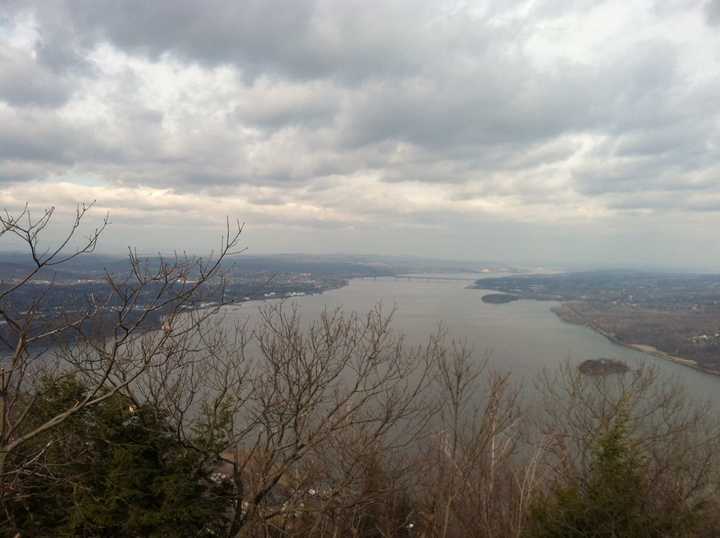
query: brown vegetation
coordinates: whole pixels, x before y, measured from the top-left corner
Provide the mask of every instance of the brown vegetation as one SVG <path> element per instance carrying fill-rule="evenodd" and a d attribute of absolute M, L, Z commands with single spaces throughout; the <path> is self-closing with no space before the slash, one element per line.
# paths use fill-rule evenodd
<path fill-rule="evenodd" d="M 278 302 L 264 308 L 259 325 L 227 328 L 218 308 L 194 310 L 198 296 L 214 290 L 222 298 L 221 260 L 235 251 L 240 231 L 227 229 L 219 253 L 210 260 L 174 260 L 149 273 L 131 255 L 133 273 L 122 281 L 108 274 L 115 295 L 125 307 L 114 311 L 112 330 L 93 335 L 84 322 L 103 312 L 102 303 L 92 300 L 82 318 L 68 319 L 49 334 L 29 334 L 35 311 L 11 314 L 12 287 L 0 295 L 0 314 L 15 331 L 13 350 L 2 361 L 0 399 L 3 420 L 0 429 L 0 502 L 3 532 L 42 535 L 69 528 L 65 512 L 72 503 L 76 512 L 91 485 L 60 467 L 92 457 L 69 448 L 85 442 L 115 448 L 105 439 L 90 439 L 99 421 L 92 409 L 124 414 L 116 427 L 122 431 L 142 418 L 156 429 L 142 430 L 148 436 L 163 434 L 154 451 L 172 450 L 175 457 L 161 472 L 178 467 L 220 487 L 213 500 L 222 510 L 204 527 L 226 536 L 393 537 L 692 536 L 712 536 L 719 528 L 713 507 L 717 506 L 720 430 L 709 409 L 691 402 L 679 387 L 662 380 L 654 370 L 642 369 L 623 376 L 586 377 L 570 364 L 540 379 L 537 403 L 528 409 L 509 376 L 492 371 L 463 346 L 448 343 L 442 332 L 429 336 L 425 346 L 409 348 L 391 328 L 392 315 L 378 308 L 365 315 L 331 311 L 308 323 L 297 309 Z M 40 269 L 65 260 L 62 247 L 43 256 L 37 252 L 37 238 L 50 221 L 50 211 L 38 221 L 6 215 L 0 221 L 0 232 L 20 235 Z M 70 499 L 46 520 L 26 512 L 44 488 L 65 480 Z M 128 318 L 140 289 L 157 285 L 157 302 L 142 306 L 142 312 L 163 311 L 162 330 L 142 331 L 141 317 Z M 63 378 L 76 380 L 84 388 L 79 398 L 56 398 L 52 407 L 47 402 L 47 388 L 61 387 Z M 167 522 L 150 519 L 142 535 L 114 519 L 115 536 L 168 535 Z M 51 339 L 65 330 L 77 333 L 72 345 L 60 338 L 52 354 L 31 353 L 31 339 Z M 592 515 L 612 526 L 596 525 L 585 506 L 606 506 L 608 511 Z M 101 230 L 70 257 L 92 250 Z M 639 498 L 624 511 L 613 498 Z M 575 526 L 572 535 L 554 532 L 569 521 Z M 101 527 L 85 528 L 88 536 L 108 535 Z M 122 464 L 122 479 L 131 479 L 135 468 Z M 86 212 L 81 208 L 70 238 Z M 653 531 L 634 535 L 627 530 L 640 528 Z"/>
<path fill-rule="evenodd" d="M 720 337 L 714 337 L 720 329 L 720 319 L 717 312 L 705 310 L 658 310 L 641 307 L 602 302 L 574 301 L 562 305 L 552 310 L 563 320 L 572 323 L 586 325 L 620 343 L 627 345 L 648 345 L 662 353 L 666 358 L 684 360 L 687 365 L 695 366 L 709 373 L 720 374 Z"/>

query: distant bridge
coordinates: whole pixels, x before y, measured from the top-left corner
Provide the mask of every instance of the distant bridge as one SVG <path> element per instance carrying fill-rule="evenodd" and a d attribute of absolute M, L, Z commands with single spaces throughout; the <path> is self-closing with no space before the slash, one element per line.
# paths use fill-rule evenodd
<path fill-rule="evenodd" d="M 444 276 L 422 275 L 417 275 L 411 274 L 409 275 L 395 275 L 391 277 L 393 278 L 403 280 L 427 280 L 434 281 L 432 280 L 451 281 L 474 281 L 481 277 L 481 273 L 476 276 L 468 276 L 464 277 L 456 276 Z"/>

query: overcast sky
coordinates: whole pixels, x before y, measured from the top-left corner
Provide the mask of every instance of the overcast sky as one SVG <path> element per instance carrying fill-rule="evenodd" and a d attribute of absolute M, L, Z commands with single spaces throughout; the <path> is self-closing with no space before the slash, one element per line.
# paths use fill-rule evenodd
<path fill-rule="evenodd" d="M 12 209 L 29 200 L 35 208 L 54 205 L 63 213 L 79 201 L 97 200 L 97 214 L 109 210 L 113 223 L 100 248 L 108 253 L 132 244 L 144 250 L 209 249 L 226 214 L 247 222 L 245 241 L 251 252 L 370 253 L 568 263 L 683 265 L 720 270 L 720 1 L 690 0 L 555 0 L 474 2 L 339 0 L 82 0 L 0 1 L 0 206 Z"/>

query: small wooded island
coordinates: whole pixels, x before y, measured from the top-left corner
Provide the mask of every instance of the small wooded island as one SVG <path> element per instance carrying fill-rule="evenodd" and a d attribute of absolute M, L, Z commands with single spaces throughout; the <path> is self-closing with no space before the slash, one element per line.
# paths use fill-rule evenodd
<path fill-rule="evenodd" d="M 615 359 L 605 358 L 600 358 L 598 359 L 591 359 L 583 361 L 578 367 L 579 371 L 583 374 L 593 376 L 603 376 L 613 374 L 623 374 L 629 371 L 629 367 L 623 362 Z"/>
<path fill-rule="evenodd" d="M 515 295 L 507 294 L 494 293 L 492 294 L 488 294 L 483 296 L 481 300 L 486 303 L 497 304 L 502 304 L 512 302 L 520 299 L 521 298 Z"/>

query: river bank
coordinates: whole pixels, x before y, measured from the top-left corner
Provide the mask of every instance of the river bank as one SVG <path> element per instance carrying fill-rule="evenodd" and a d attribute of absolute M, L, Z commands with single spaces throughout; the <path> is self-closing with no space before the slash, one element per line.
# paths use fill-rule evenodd
<path fill-rule="evenodd" d="M 550 309 L 558 318 L 567 323 L 583 326 L 587 327 L 616 344 L 627 348 L 642 352 L 667 361 L 690 368 L 708 375 L 716 376 L 720 376 L 720 371 L 701 366 L 697 361 L 683 357 L 678 356 L 662 351 L 651 345 L 647 344 L 631 343 L 623 341 L 595 324 L 589 319 L 584 316 L 570 303 L 563 303 Z"/>

